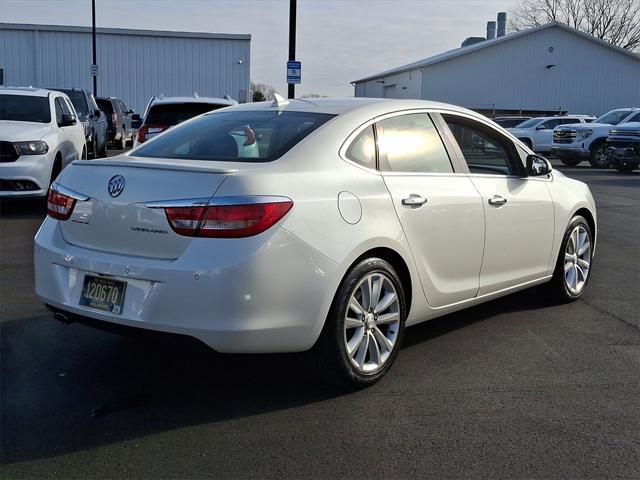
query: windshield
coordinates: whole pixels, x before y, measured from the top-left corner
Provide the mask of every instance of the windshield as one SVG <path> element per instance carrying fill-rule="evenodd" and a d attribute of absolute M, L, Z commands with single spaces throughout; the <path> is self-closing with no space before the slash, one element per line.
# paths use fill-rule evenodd
<path fill-rule="evenodd" d="M 533 118 L 518 124 L 516 128 L 529 128 L 534 126 L 541 122 L 542 119 L 538 118 Z"/>
<path fill-rule="evenodd" d="M 87 103 L 84 92 L 78 90 L 64 89 L 56 89 L 59 91 L 64 93 L 68 96 L 72 103 L 77 113 L 86 115 L 89 113 L 89 109 Z"/>
<path fill-rule="evenodd" d="M 199 102 L 197 103 L 158 104 L 151 107 L 145 120 L 144 123 L 150 125 L 173 126 L 204 113 L 228 106 L 229 105 L 211 104 Z"/>
<path fill-rule="evenodd" d="M 0 120 L 6 120 L 28 122 L 49 123 L 51 120 L 51 116 L 48 97 L 41 97 L 22 95 L 2 94 L 0 97 Z"/>
<path fill-rule="evenodd" d="M 333 117 L 329 114 L 298 112 L 254 111 L 230 111 L 206 115 L 167 131 L 156 139 L 136 149 L 131 155 L 142 157 L 185 159 L 214 161 L 269 162 L 281 156 L 313 131 Z"/>
<path fill-rule="evenodd" d="M 629 115 L 633 110 L 615 110 L 601 116 L 595 119 L 592 123 L 600 123 L 613 125 L 617 125 Z"/>

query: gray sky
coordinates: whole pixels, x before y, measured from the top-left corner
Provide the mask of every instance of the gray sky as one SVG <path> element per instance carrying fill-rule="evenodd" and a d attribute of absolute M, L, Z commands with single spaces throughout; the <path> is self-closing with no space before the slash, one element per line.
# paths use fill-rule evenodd
<path fill-rule="evenodd" d="M 298 0 L 297 59 L 303 63 L 302 83 L 296 90 L 297 95 L 313 93 L 331 96 L 353 96 L 353 89 L 349 82 L 359 78 L 455 48 L 468 36 L 484 36 L 487 20 L 494 20 L 497 12 L 510 10 L 517 0 Z M 97 26 L 128 28 L 251 34 L 251 79 L 256 82 L 271 84 L 280 92 L 286 92 L 285 65 L 288 52 L 288 0 L 97 0 Z M 0 22 L 76 25 L 91 25 L 91 0 L 0 0 Z"/>

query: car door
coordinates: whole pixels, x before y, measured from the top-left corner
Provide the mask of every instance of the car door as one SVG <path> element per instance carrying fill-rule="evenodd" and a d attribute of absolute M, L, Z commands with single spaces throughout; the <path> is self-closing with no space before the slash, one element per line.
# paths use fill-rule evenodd
<path fill-rule="evenodd" d="M 547 273 L 551 257 L 554 232 L 554 207 L 546 183 L 551 180 L 546 177 L 527 177 L 524 165 L 525 150 L 520 151 L 511 140 L 486 122 L 467 116 L 452 114 L 442 115 L 455 141 L 457 152 L 468 168 L 468 176 L 482 197 L 485 214 L 485 234 L 484 255 L 480 275 L 479 295 L 495 292 L 544 277 Z"/>
<path fill-rule="evenodd" d="M 426 112 L 393 114 L 379 119 L 375 123 L 379 155 L 379 167 L 410 247 L 426 299 L 432 307 L 441 307 L 473 298 L 477 294 L 484 242 L 484 215 L 481 197 L 468 176 L 459 174 L 459 166 L 456 159 L 451 157 L 434 124 L 433 118 Z"/>
<path fill-rule="evenodd" d="M 71 150 L 70 155 L 71 160 L 82 158 L 82 153 L 85 148 L 86 140 L 83 126 L 80 122 L 76 111 L 71 102 L 65 98 L 61 98 L 62 102 L 65 107 L 65 111 L 73 116 L 76 120 L 76 124 L 65 128 L 66 128 L 71 142 L 70 147 Z"/>

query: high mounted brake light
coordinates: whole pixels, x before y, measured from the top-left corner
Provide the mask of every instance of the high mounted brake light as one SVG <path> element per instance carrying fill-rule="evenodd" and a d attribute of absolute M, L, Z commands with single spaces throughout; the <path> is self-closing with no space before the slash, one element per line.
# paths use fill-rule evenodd
<path fill-rule="evenodd" d="M 145 205 L 151 208 L 163 208 L 171 228 L 177 233 L 184 236 L 216 238 L 237 238 L 253 236 L 265 231 L 281 220 L 284 216 L 293 206 L 293 201 L 285 197 L 250 197 L 226 197 L 214 199 L 209 202 L 183 200 L 178 202 L 152 202 Z"/>

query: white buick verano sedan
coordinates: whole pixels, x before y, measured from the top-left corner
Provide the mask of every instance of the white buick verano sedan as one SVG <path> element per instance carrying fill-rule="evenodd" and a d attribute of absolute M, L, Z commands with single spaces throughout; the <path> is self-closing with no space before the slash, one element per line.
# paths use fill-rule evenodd
<path fill-rule="evenodd" d="M 373 384 L 389 370 L 400 348 L 405 327 L 548 281 L 549 294 L 569 302 L 581 296 L 589 279 L 596 238 L 596 209 L 588 186 L 564 176 L 497 125 L 477 113 L 449 105 L 423 101 L 367 99 L 279 100 L 246 104 L 206 113 L 167 131 L 124 156 L 90 162 L 74 161 L 50 188 L 47 217 L 35 238 L 35 277 L 37 294 L 64 321 L 153 330 L 194 336 L 219 352 L 297 352 L 310 350 L 320 370 L 341 383 L 358 387 Z"/>

